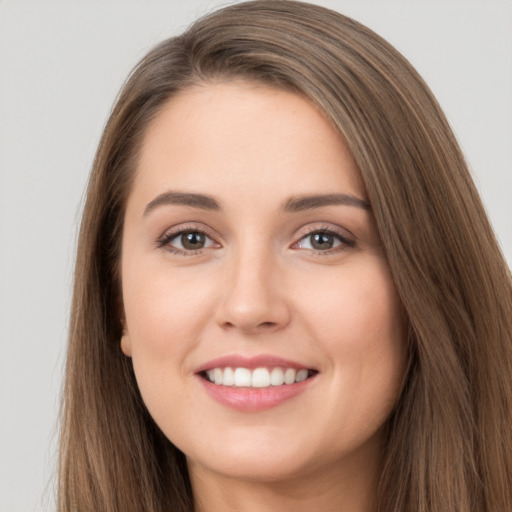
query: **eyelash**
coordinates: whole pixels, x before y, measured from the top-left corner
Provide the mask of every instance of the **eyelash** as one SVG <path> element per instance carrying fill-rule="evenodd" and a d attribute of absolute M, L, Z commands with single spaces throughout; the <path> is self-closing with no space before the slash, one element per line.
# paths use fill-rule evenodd
<path fill-rule="evenodd" d="M 323 250 L 317 249 L 306 249 L 316 256 L 325 256 L 345 251 L 356 247 L 356 241 L 341 233 L 327 226 L 313 226 L 315 227 L 308 228 L 298 241 L 293 244 L 292 247 L 296 246 L 303 240 L 316 234 L 319 234 L 331 236 L 340 242 L 340 244 L 330 249 Z"/>
<path fill-rule="evenodd" d="M 196 255 L 202 253 L 204 249 L 208 249 L 208 247 L 194 250 L 183 250 L 172 246 L 171 242 L 181 236 L 188 233 L 193 233 L 203 235 L 208 239 L 214 242 L 213 237 L 202 227 L 191 225 L 189 226 L 182 226 L 178 229 L 176 231 L 166 232 L 157 240 L 156 247 L 159 248 L 163 248 L 169 252 L 177 255 L 190 256 Z"/>
<path fill-rule="evenodd" d="M 331 228 L 324 226 L 316 226 L 308 229 L 297 241 L 292 244 L 291 248 L 302 249 L 299 245 L 300 242 L 315 234 L 319 234 L 331 236 L 341 243 L 330 249 L 323 250 L 317 249 L 303 249 L 309 251 L 316 256 L 324 256 L 345 251 L 356 246 L 356 242 L 352 239 Z M 184 250 L 172 246 L 171 242 L 181 236 L 188 233 L 198 234 L 204 236 L 215 244 L 214 238 L 202 227 L 192 225 L 188 226 L 181 226 L 178 230 L 164 233 L 157 241 L 156 248 L 163 248 L 171 253 L 184 256 L 192 256 L 202 254 L 205 249 L 209 249 L 211 247 L 205 247 L 194 250 Z"/>

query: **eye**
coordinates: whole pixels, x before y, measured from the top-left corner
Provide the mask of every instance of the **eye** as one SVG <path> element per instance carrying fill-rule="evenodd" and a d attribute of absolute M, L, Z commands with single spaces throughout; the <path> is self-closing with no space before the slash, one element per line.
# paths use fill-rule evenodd
<path fill-rule="evenodd" d="M 329 230 L 316 230 L 309 233 L 294 244 L 293 248 L 296 248 L 310 250 L 318 252 L 326 252 L 334 250 L 342 250 L 348 247 L 354 247 L 356 243 L 343 235 Z"/>
<path fill-rule="evenodd" d="M 158 241 L 158 247 L 164 247 L 171 252 L 182 254 L 187 254 L 194 253 L 203 249 L 220 246 L 215 241 L 204 232 L 196 229 L 188 229 L 166 234 Z"/>

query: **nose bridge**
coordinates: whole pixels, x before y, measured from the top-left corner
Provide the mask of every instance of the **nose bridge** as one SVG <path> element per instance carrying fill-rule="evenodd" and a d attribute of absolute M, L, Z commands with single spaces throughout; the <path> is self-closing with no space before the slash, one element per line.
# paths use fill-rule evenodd
<path fill-rule="evenodd" d="M 219 322 L 225 326 L 236 327 L 245 332 L 252 332 L 278 328 L 284 326 L 289 320 L 289 309 L 284 291 L 280 286 L 282 269 L 275 253 L 270 245 L 254 243 L 254 241 L 247 241 L 240 244 L 238 249 L 234 251 L 227 265 L 227 280 L 222 303 L 219 308 Z"/>

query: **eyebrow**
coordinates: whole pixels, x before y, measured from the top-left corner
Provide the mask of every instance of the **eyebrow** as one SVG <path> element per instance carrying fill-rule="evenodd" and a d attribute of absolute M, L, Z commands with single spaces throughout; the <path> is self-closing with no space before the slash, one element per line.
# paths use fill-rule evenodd
<path fill-rule="evenodd" d="M 148 204 L 144 211 L 144 216 L 148 215 L 153 210 L 159 206 L 166 205 L 183 205 L 208 210 L 217 211 L 221 209 L 219 204 L 213 197 L 206 195 L 194 193 L 175 192 L 170 191 L 159 195 Z"/>
<path fill-rule="evenodd" d="M 370 211 L 371 207 L 370 203 L 366 201 L 349 194 L 336 193 L 334 194 L 304 195 L 293 197 L 286 201 L 283 209 L 287 212 L 299 212 L 305 210 L 334 205 L 340 205 L 356 207 Z"/>
<path fill-rule="evenodd" d="M 371 210 L 371 206 L 368 202 L 349 194 L 335 193 L 337 194 L 326 194 L 304 195 L 293 197 L 287 200 L 284 204 L 283 208 L 285 212 L 296 212 L 333 205 L 340 205 L 356 207 L 366 210 Z M 143 215 L 146 216 L 157 207 L 167 205 L 183 205 L 206 210 L 215 211 L 221 210 L 221 206 L 213 197 L 202 194 L 169 191 L 159 195 L 148 204 L 145 209 Z"/>

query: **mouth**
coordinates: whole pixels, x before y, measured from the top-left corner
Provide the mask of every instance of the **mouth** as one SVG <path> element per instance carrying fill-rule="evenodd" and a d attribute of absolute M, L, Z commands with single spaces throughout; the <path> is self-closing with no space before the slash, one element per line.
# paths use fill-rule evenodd
<path fill-rule="evenodd" d="M 303 382 L 313 377 L 318 373 L 316 370 L 305 368 L 297 368 L 274 366 L 276 367 L 259 367 L 252 369 L 244 367 L 231 367 L 215 367 L 199 372 L 200 376 L 207 381 L 216 385 L 237 388 L 265 388 L 285 386 Z"/>
<path fill-rule="evenodd" d="M 313 382 L 320 371 L 313 368 L 309 368 L 303 364 L 273 356 L 264 354 L 248 358 L 240 355 L 230 355 L 207 362 L 195 370 L 195 374 L 205 391 L 213 400 L 226 407 L 243 412 L 254 412 L 267 410 L 277 406 L 295 397 L 301 396 L 314 386 Z"/>

